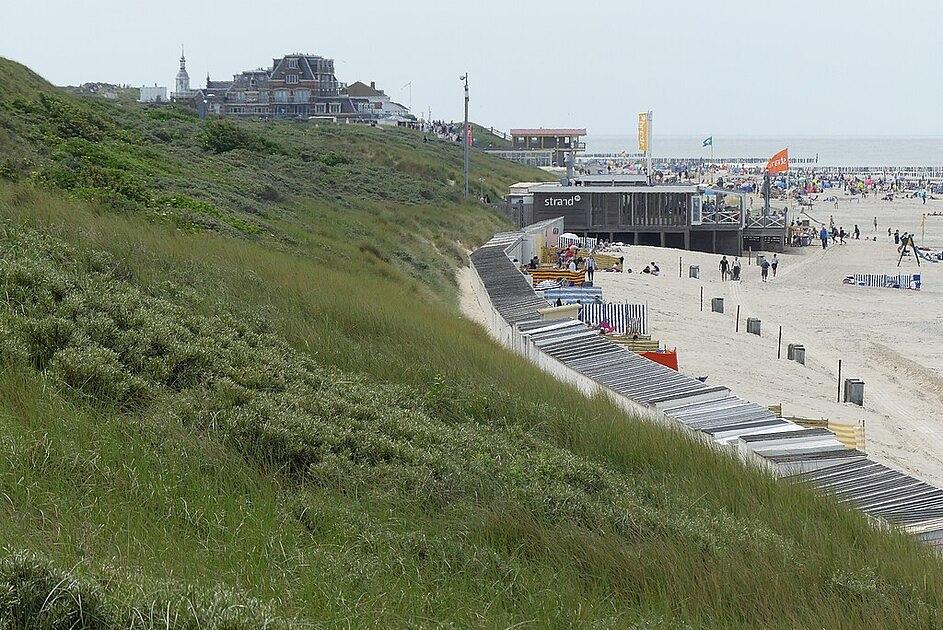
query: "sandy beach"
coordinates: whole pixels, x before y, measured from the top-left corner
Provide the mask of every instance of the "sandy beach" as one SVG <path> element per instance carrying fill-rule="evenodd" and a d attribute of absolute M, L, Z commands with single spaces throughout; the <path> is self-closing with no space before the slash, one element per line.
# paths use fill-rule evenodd
<path fill-rule="evenodd" d="M 634 246 L 624 248 L 627 265 L 637 273 L 597 273 L 595 285 L 603 287 L 606 300 L 648 303 L 653 337 L 678 350 L 681 370 L 731 388 L 735 393 L 765 405 L 782 404 L 785 415 L 865 423 L 868 453 L 931 483 L 943 484 L 943 310 L 943 264 L 922 263 L 924 287 L 921 292 L 842 285 L 844 276 L 856 273 L 913 273 L 919 271 L 913 256 L 904 259 L 899 270 L 896 246 L 887 239 L 887 227 L 920 234 L 921 214 L 943 210 L 943 201 L 899 199 L 889 203 L 873 198 L 856 201 L 840 195 L 837 209 L 833 203 L 817 203 L 808 214 L 827 222 L 831 216 L 849 232 L 858 224 L 862 239 L 828 247 L 789 248 L 781 257 L 778 276 L 763 284 L 759 267 L 743 258 L 743 282 L 721 282 L 718 267 L 721 256 L 680 250 Z M 842 360 L 843 377 L 862 378 L 866 384 L 864 408 L 838 402 L 838 359 Z M 927 217 L 925 244 L 943 250 L 943 217 Z M 807 353 L 806 366 L 785 360 L 787 343 L 803 343 Z M 762 319 L 762 337 L 745 332 L 746 317 Z M 726 313 L 710 313 L 711 297 L 725 297 Z M 637 272 L 654 260 L 663 272 L 658 278 Z M 701 265 L 701 280 L 687 278 L 688 265 Z M 777 359 L 778 326 L 783 326 L 783 359 Z M 740 332 L 735 332 L 737 305 L 741 308 Z M 704 287 L 704 312 L 700 312 L 700 287 Z M 683 278 L 679 278 L 679 257 L 683 262 Z"/>

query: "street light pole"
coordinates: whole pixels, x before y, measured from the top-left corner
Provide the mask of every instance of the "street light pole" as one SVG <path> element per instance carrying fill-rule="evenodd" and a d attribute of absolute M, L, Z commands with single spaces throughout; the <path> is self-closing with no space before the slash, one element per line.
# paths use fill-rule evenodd
<path fill-rule="evenodd" d="M 464 144 L 464 199 L 467 200 L 469 193 L 469 144 L 468 140 L 469 134 L 469 97 L 468 72 L 460 77 L 460 81 L 464 81 L 464 119 L 463 136 L 462 140 Z"/>

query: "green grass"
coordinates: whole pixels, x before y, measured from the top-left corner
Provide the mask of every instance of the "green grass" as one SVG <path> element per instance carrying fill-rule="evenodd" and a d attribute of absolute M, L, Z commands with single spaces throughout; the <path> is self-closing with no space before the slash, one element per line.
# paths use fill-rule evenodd
<path fill-rule="evenodd" d="M 490 128 L 472 122 L 474 147 L 482 149 L 507 150 L 513 149 L 513 145 L 511 141 L 493 133 Z"/>
<path fill-rule="evenodd" d="M 785 485 L 672 431 L 638 422 L 603 399 L 587 399 L 495 345 L 479 327 L 458 317 L 452 272 L 464 262 L 464 251 L 506 225 L 476 204 L 461 204 L 451 180 L 462 162 L 459 149 L 412 134 L 336 126 L 207 124 L 168 108 L 160 127 L 176 141 L 142 139 L 155 131 L 152 111 L 52 94 L 70 114 L 60 123 L 22 113 L 39 104 L 36 94 L 14 109 L 0 108 L 10 145 L 33 164 L 30 171 L 15 170 L 0 187 L 0 536 L 6 559 L 0 566 L 0 621 L 23 628 L 49 598 L 57 606 L 35 628 L 97 617 L 103 626 L 161 626 L 162 610 L 183 627 L 255 627 L 270 620 L 292 625 L 353 626 L 849 627 L 939 627 L 943 592 L 940 561 L 905 535 L 874 530 L 858 515 L 794 486 Z M 108 184 L 109 196 L 87 195 L 35 173 L 58 172 L 63 181 L 87 177 L 87 160 L 60 156 L 63 126 L 101 137 L 82 146 L 83 156 L 103 150 L 102 164 L 140 183 L 141 199 Z M 475 165 L 498 187 L 535 174 L 476 154 Z M 338 167 L 366 184 L 354 187 L 321 171 Z M 211 203 L 217 223 L 191 221 Z M 187 195 L 168 210 L 165 198 Z"/>

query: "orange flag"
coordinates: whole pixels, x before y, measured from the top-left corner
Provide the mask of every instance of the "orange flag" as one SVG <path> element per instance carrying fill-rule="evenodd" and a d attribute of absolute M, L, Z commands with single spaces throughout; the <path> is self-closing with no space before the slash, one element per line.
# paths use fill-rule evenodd
<path fill-rule="evenodd" d="M 785 148 L 771 157 L 768 161 L 766 169 L 770 174 L 774 174 L 782 172 L 788 171 L 789 167 L 788 162 L 788 148 Z"/>

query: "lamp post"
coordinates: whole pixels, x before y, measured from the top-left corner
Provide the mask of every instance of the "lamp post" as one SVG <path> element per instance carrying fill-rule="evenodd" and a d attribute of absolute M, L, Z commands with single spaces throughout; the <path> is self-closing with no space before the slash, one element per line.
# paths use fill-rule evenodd
<path fill-rule="evenodd" d="M 469 97 L 468 72 L 460 76 L 460 81 L 464 81 L 464 119 L 463 136 L 462 140 L 464 144 L 464 199 L 467 200 L 469 193 L 469 144 L 468 140 L 469 132 Z"/>

